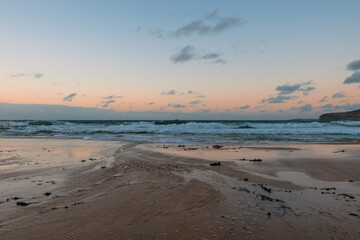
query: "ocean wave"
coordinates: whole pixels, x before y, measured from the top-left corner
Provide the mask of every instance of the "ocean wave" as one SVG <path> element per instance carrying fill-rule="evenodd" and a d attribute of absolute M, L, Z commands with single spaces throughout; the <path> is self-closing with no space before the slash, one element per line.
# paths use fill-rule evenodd
<path fill-rule="evenodd" d="M 237 143 L 246 141 L 263 142 L 277 142 L 281 141 L 298 142 L 360 141 L 360 122 L 352 121 L 335 121 L 331 122 L 313 121 L 205 121 L 185 121 L 181 120 L 163 121 L 52 121 L 39 121 L 0 121 L 0 125 L 6 125 L 10 128 L 5 128 L 0 130 L 1 136 L 51 136 L 66 138 L 81 138 L 95 140 L 125 140 L 129 139 L 142 141 L 161 142 L 165 141 L 172 142 L 219 142 L 224 141 L 228 143 Z"/>
<path fill-rule="evenodd" d="M 53 125 L 53 122 L 51 121 L 37 120 L 39 121 L 34 121 L 28 122 L 28 125 L 43 125 L 48 126 Z"/>

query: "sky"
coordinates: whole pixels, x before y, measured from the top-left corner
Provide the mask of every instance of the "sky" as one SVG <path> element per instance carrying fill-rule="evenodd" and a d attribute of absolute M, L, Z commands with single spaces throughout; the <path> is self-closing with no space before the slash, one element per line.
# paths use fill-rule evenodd
<path fill-rule="evenodd" d="M 360 34 L 358 30 L 360 1 L 310 0 L 297 1 L 225 0 L 174 1 L 170 0 L 113 0 L 94 1 L 88 0 L 0 0 L 0 119 L 211 119 L 223 119 L 227 120 L 317 118 L 322 113 L 360 109 Z"/>

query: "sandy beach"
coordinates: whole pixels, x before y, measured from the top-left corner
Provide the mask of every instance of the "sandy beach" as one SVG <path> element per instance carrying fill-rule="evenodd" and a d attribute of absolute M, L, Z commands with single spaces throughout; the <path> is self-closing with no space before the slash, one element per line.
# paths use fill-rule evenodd
<path fill-rule="evenodd" d="M 0 239 L 358 239 L 360 219 L 360 144 L 329 144 L 238 146 L 200 146 L 109 141 L 105 142 L 70 139 L 4 139 L 0 140 Z"/>

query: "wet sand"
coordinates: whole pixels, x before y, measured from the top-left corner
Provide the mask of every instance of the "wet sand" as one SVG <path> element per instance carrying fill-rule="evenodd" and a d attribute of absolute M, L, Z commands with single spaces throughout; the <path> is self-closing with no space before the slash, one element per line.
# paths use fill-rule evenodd
<path fill-rule="evenodd" d="M 0 139 L 0 239 L 358 239 L 360 219 L 360 145 L 317 144 L 273 147 L 257 146 L 246 147 L 238 146 L 202 146 L 204 147 L 149 144 L 50 139 Z M 209 166 L 215 162 L 220 162 L 221 166 Z M 20 201 L 28 206 L 17 205 Z"/>

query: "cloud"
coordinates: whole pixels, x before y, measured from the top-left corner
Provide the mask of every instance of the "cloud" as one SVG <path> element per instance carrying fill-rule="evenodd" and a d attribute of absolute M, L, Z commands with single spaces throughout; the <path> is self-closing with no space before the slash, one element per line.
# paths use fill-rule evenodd
<path fill-rule="evenodd" d="M 197 101 L 193 101 L 188 104 L 195 105 L 201 103 L 201 101 L 199 100 L 195 100 Z"/>
<path fill-rule="evenodd" d="M 346 68 L 347 70 L 354 71 L 360 70 L 360 59 L 358 60 L 356 60 L 348 64 Z"/>
<path fill-rule="evenodd" d="M 338 98 L 342 98 L 346 97 L 345 93 L 342 91 L 337 93 L 336 93 L 331 97 L 335 99 Z"/>
<path fill-rule="evenodd" d="M 14 79 L 12 78 L 17 78 L 29 76 L 33 78 L 39 79 L 43 77 L 43 73 L 21 73 L 17 74 L 14 74 L 9 76 L 9 78 Z"/>
<path fill-rule="evenodd" d="M 169 107 L 178 108 L 185 108 L 186 106 L 187 105 L 175 104 L 168 104 Z"/>
<path fill-rule="evenodd" d="M 236 109 L 243 110 L 251 108 L 250 107 L 250 105 L 243 105 L 245 106 L 234 108 Z"/>
<path fill-rule="evenodd" d="M 190 94 L 194 94 L 195 95 L 200 93 L 198 92 L 196 92 L 192 90 L 188 90 L 188 92 L 186 93 Z"/>
<path fill-rule="evenodd" d="M 309 82 L 304 82 L 291 85 L 292 84 L 287 84 L 278 86 L 276 87 L 276 91 L 278 91 L 277 96 L 273 97 L 270 97 L 266 99 L 262 99 L 259 103 L 266 103 L 264 102 L 273 103 L 284 103 L 288 101 L 289 100 L 299 98 L 298 96 L 292 95 L 290 95 L 295 93 L 300 92 L 304 95 L 308 95 L 310 91 L 316 90 L 315 89 L 315 87 L 311 86 L 310 85 L 314 82 L 310 81 L 307 81 Z"/>
<path fill-rule="evenodd" d="M 180 52 L 174 55 L 170 58 L 173 63 L 181 63 L 185 62 L 190 61 L 195 58 L 194 46 L 188 45 L 186 46 L 180 50 Z"/>
<path fill-rule="evenodd" d="M 294 107 L 289 110 L 298 111 L 302 113 L 311 112 L 313 110 L 313 106 L 312 105 L 308 103 L 309 104 L 306 104 L 300 107 Z"/>
<path fill-rule="evenodd" d="M 269 103 L 275 104 L 276 103 L 284 103 L 288 101 L 289 100 L 296 98 L 299 98 L 295 96 L 287 96 L 279 95 L 275 97 L 270 97 L 267 99 L 265 100 Z"/>
<path fill-rule="evenodd" d="M 214 61 L 214 63 L 225 64 L 226 64 L 226 61 L 222 59 L 216 59 L 218 60 Z"/>
<path fill-rule="evenodd" d="M 198 95 L 200 96 L 196 96 L 196 98 L 205 98 L 205 96 L 203 95 Z"/>
<path fill-rule="evenodd" d="M 309 82 L 305 82 L 292 85 L 287 84 L 276 87 L 276 90 L 280 92 L 278 93 L 281 95 L 286 95 L 294 93 L 298 91 L 304 92 L 302 93 L 305 95 L 307 95 L 309 91 L 315 90 L 315 88 L 311 86 L 307 86 L 312 84 L 312 81 L 307 81 Z M 308 87 L 305 87 L 306 86 Z"/>
<path fill-rule="evenodd" d="M 33 76 L 33 78 L 35 78 L 39 79 L 43 77 L 43 74 L 41 73 L 34 73 Z"/>
<path fill-rule="evenodd" d="M 222 19 L 213 27 L 212 32 L 215 33 L 219 33 L 225 31 L 238 25 L 242 25 L 245 23 L 238 18 L 231 17 L 227 17 Z"/>
<path fill-rule="evenodd" d="M 225 64 L 227 62 L 219 57 L 222 55 L 220 53 L 212 52 L 204 53 L 200 53 L 195 50 L 194 46 L 190 45 L 186 45 L 188 46 L 183 47 L 180 51 L 171 56 L 170 59 L 174 64 L 187 62 L 193 60 L 215 60 L 212 62 L 217 63 Z"/>
<path fill-rule="evenodd" d="M 109 95 L 111 96 L 103 97 L 101 98 L 106 99 L 112 100 L 113 99 L 123 98 L 123 96 L 119 96 Z"/>
<path fill-rule="evenodd" d="M 303 89 L 301 89 L 301 90 L 304 95 L 309 95 L 309 92 L 314 90 L 317 88 L 310 86 L 308 87 L 307 87 Z"/>
<path fill-rule="evenodd" d="M 25 76 L 25 74 L 21 73 L 19 74 L 14 74 L 8 77 L 11 78 L 16 78 Z"/>
<path fill-rule="evenodd" d="M 333 107 L 333 105 L 331 104 L 327 104 L 319 107 L 321 108 L 328 109 L 332 109 Z"/>
<path fill-rule="evenodd" d="M 299 106 L 299 110 L 302 112 L 311 112 L 313 109 L 312 105 L 309 103 L 304 105 L 300 107 Z"/>
<path fill-rule="evenodd" d="M 103 108 L 110 106 L 108 105 L 117 101 L 114 100 L 111 100 L 107 101 L 100 102 L 104 104 L 100 107 L 104 107 Z"/>
<path fill-rule="evenodd" d="M 63 101 L 67 101 L 71 102 L 76 95 L 77 97 L 77 93 L 72 93 L 67 96 L 63 98 Z"/>
<path fill-rule="evenodd" d="M 354 103 L 355 104 L 350 104 L 336 105 L 328 104 L 318 107 L 325 110 L 326 111 L 349 111 L 356 110 L 360 108 L 360 104 Z"/>
<path fill-rule="evenodd" d="M 326 96 L 325 96 L 318 102 L 324 102 L 328 101 L 328 97 Z"/>
<path fill-rule="evenodd" d="M 173 36 L 178 37 L 186 36 L 190 36 L 194 34 L 202 35 L 207 34 L 211 32 L 211 27 L 206 25 L 202 20 L 196 20 L 176 30 Z"/>
<path fill-rule="evenodd" d="M 205 15 L 205 19 L 209 19 L 207 20 L 211 19 L 215 19 L 219 16 L 218 15 L 219 10 L 217 9 L 212 12 L 208 13 Z"/>
<path fill-rule="evenodd" d="M 175 31 L 172 35 L 173 36 L 177 38 L 182 37 L 188 37 L 194 35 L 199 35 L 218 34 L 225 31 L 235 27 L 243 25 L 244 23 L 241 19 L 234 17 L 228 17 L 222 18 L 216 21 L 214 25 L 210 25 L 212 24 L 206 22 L 206 20 L 213 19 L 214 19 L 217 14 L 216 12 L 215 14 L 211 15 L 214 17 L 203 19 L 198 19 L 191 22 L 181 27 Z"/>
<path fill-rule="evenodd" d="M 360 83 L 360 72 L 355 72 L 355 73 L 348 77 L 347 77 L 343 83 L 345 84 Z M 360 63 L 360 60 L 359 61 Z"/>
<path fill-rule="evenodd" d="M 177 92 L 173 89 L 171 90 L 170 90 L 166 92 L 162 92 L 161 95 L 175 95 L 176 93 Z"/>
<path fill-rule="evenodd" d="M 202 56 L 202 59 L 214 59 L 218 58 L 220 54 L 216 53 L 207 53 L 209 54 L 204 54 L 206 55 Z"/>
<path fill-rule="evenodd" d="M 264 105 L 258 105 L 254 108 L 260 108 L 267 107 L 267 104 L 262 104 Z"/>
<path fill-rule="evenodd" d="M 217 10 L 207 14 L 202 18 L 197 19 L 190 22 L 180 27 L 175 30 L 170 31 L 166 31 L 161 29 L 153 29 L 148 31 L 149 34 L 154 36 L 158 38 L 162 38 L 175 37 L 175 38 L 188 37 L 195 35 L 201 36 L 206 35 L 216 35 L 231 29 L 245 24 L 244 21 L 237 17 L 220 17 Z"/>
<path fill-rule="evenodd" d="M 337 110 L 342 109 L 348 111 L 360 109 L 360 104 L 354 103 L 355 104 L 350 104 L 338 105 L 334 106 L 334 109 Z"/>

